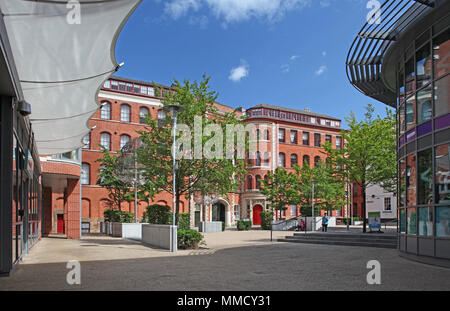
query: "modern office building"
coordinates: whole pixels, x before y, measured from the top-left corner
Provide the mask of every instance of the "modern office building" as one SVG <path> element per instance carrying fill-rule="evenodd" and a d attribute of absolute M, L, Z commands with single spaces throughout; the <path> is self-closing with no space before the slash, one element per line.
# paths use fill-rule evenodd
<path fill-rule="evenodd" d="M 119 68 L 114 55 L 115 43 L 123 25 L 139 4 L 141 0 L 95 1 L 80 1 L 71 6 L 65 1 L 54 1 L 0 0 L 0 239 L 0 275 L 9 275 L 15 266 L 44 233 L 52 231 L 52 223 L 43 225 L 45 221 L 55 217 L 55 231 L 66 230 L 67 237 L 79 238 L 80 224 L 79 183 L 80 167 L 75 158 L 65 162 L 68 153 L 81 148 L 83 136 L 90 132 L 86 122 L 98 108 L 96 96 L 99 86 Z M 49 210 L 41 201 L 44 194 L 53 196 L 58 203 L 57 208 Z M 41 161 L 39 156 L 50 156 Z"/>
<path fill-rule="evenodd" d="M 347 71 L 350 82 L 361 92 L 392 107 L 397 109 L 398 167 L 398 196 L 399 248 L 402 255 L 422 261 L 450 266 L 450 79 L 450 0 L 404 1 L 387 0 L 382 4 L 378 20 L 368 22 L 358 34 L 350 50 L 347 61 Z"/>

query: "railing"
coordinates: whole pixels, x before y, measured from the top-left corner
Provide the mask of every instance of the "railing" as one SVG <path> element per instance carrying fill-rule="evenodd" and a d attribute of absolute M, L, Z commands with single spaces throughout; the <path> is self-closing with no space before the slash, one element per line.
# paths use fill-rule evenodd
<path fill-rule="evenodd" d="M 291 223 L 291 227 L 287 227 L 289 228 L 286 230 L 281 230 L 283 231 L 287 231 L 292 229 L 293 228 L 299 227 L 299 218 L 302 216 L 298 216 L 285 220 L 279 222 L 274 225 L 283 227 L 283 224 L 289 225 L 287 224 Z M 271 242 L 273 239 L 273 230 L 274 224 L 272 220 L 271 227 Z M 305 227 L 306 229 L 306 224 Z"/>

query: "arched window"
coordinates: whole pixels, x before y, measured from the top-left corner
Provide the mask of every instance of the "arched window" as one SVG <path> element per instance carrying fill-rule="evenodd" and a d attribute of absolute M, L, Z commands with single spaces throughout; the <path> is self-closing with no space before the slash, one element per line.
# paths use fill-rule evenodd
<path fill-rule="evenodd" d="M 87 163 L 82 163 L 81 170 L 81 172 L 80 181 L 82 185 L 89 185 L 90 183 L 90 165 Z"/>
<path fill-rule="evenodd" d="M 145 125 L 146 121 L 147 116 L 148 118 L 149 112 L 148 108 L 144 107 L 141 107 L 140 110 L 140 123 Z"/>
<path fill-rule="evenodd" d="M 291 167 L 295 167 L 293 166 L 298 164 L 298 156 L 295 154 L 291 154 Z"/>
<path fill-rule="evenodd" d="M 108 133 L 104 132 L 102 133 L 101 134 L 101 140 L 100 144 L 105 148 L 108 150 L 111 150 L 111 135 Z"/>
<path fill-rule="evenodd" d="M 124 122 L 130 122 L 130 106 L 126 104 L 122 104 L 121 107 L 121 121 Z"/>
<path fill-rule="evenodd" d="M 164 126 L 166 123 L 166 114 L 163 110 L 159 110 L 158 113 L 158 125 L 160 126 Z"/>
<path fill-rule="evenodd" d="M 308 155 L 304 155 L 303 158 L 303 166 L 308 165 L 309 167 L 310 163 L 310 157 Z"/>
<path fill-rule="evenodd" d="M 83 139 L 83 147 L 81 148 L 86 149 L 90 149 L 90 133 L 88 133 Z"/>
<path fill-rule="evenodd" d="M 265 152 L 264 155 L 264 166 L 269 166 L 270 162 L 270 152 Z"/>
<path fill-rule="evenodd" d="M 120 140 L 120 149 L 122 149 L 130 140 L 130 136 L 128 135 L 121 135 Z"/>
<path fill-rule="evenodd" d="M 111 118 L 111 104 L 107 102 L 103 102 L 101 108 L 101 119 L 110 120 Z"/>
<path fill-rule="evenodd" d="M 258 189 L 258 191 L 261 187 L 261 176 L 257 175 L 255 178 L 256 189 Z"/>
<path fill-rule="evenodd" d="M 314 159 L 314 163 L 315 167 L 318 167 L 320 162 L 321 162 L 321 158 L 318 156 L 317 155 Z"/>
<path fill-rule="evenodd" d="M 250 174 L 247 178 L 247 188 L 248 190 L 252 190 L 253 188 L 253 178 Z"/>
<path fill-rule="evenodd" d="M 279 167 L 284 167 L 286 166 L 285 155 L 284 153 L 279 153 L 278 164 Z"/>
<path fill-rule="evenodd" d="M 247 163 L 249 167 L 253 166 L 253 160 L 250 155 L 251 154 L 247 153 Z"/>
<path fill-rule="evenodd" d="M 261 155 L 259 151 L 256 153 L 256 166 L 261 166 Z"/>

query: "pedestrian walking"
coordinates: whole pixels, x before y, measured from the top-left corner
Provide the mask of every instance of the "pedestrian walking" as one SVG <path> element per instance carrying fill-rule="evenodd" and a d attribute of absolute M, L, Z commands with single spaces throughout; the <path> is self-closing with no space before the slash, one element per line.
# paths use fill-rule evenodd
<path fill-rule="evenodd" d="M 322 232 L 327 232 L 328 223 L 329 217 L 328 218 L 327 214 L 326 212 L 322 218 Z"/>

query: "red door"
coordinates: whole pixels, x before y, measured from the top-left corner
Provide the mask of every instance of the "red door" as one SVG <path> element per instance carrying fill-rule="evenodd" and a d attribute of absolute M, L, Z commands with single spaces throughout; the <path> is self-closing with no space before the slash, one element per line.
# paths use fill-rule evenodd
<path fill-rule="evenodd" d="M 64 231 L 64 215 L 62 214 L 58 214 L 57 217 L 57 233 L 62 233 L 63 235 Z"/>
<path fill-rule="evenodd" d="M 253 209 L 253 225 L 261 225 L 261 217 L 260 213 L 263 211 L 263 207 L 260 205 L 255 205 Z"/>

